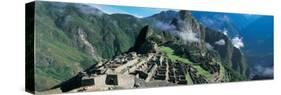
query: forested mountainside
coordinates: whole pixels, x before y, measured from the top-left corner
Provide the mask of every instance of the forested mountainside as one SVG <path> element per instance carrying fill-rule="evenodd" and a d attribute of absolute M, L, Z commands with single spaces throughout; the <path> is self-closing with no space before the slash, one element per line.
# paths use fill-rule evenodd
<path fill-rule="evenodd" d="M 144 54 L 157 52 L 163 54 L 162 56 L 174 62 L 179 62 L 183 64 L 188 64 L 198 72 L 194 73 L 197 75 L 207 83 L 218 82 L 226 82 L 243 80 L 247 80 L 246 74 L 247 68 L 243 52 L 232 45 L 230 38 L 222 33 L 211 29 L 199 24 L 190 11 L 164 11 L 149 17 L 139 18 L 126 14 L 108 14 L 98 9 L 88 5 L 67 3 L 54 3 L 42 2 L 36 2 L 35 19 L 36 50 L 35 77 L 36 91 L 44 91 L 61 84 L 74 77 L 80 72 L 85 71 L 95 64 L 116 58 L 117 56 L 131 52 L 135 52 L 142 55 Z M 201 83 L 194 80 L 192 80 L 194 84 Z"/>

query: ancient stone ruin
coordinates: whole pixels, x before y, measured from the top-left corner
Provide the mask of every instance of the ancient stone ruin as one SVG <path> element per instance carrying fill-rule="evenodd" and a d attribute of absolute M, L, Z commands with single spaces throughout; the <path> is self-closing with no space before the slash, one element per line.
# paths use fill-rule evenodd
<path fill-rule="evenodd" d="M 84 72 L 81 72 L 78 76 L 80 77 L 76 79 L 76 83 L 78 81 L 80 85 L 73 86 L 73 88 L 62 91 L 78 92 L 81 91 L 89 91 L 106 90 L 117 89 L 130 88 L 153 87 L 165 86 L 174 85 L 181 85 L 188 84 L 186 77 L 187 75 L 193 77 L 192 79 L 198 82 L 207 82 L 202 78 L 200 76 L 196 75 L 196 71 L 191 68 L 193 67 L 179 62 L 173 62 L 164 56 L 160 53 L 137 54 L 136 52 L 131 52 L 124 54 L 120 55 L 111 60 L 105 60 L 95 65 Z M 60 88 L 63 89 L 65 88 Z"/>

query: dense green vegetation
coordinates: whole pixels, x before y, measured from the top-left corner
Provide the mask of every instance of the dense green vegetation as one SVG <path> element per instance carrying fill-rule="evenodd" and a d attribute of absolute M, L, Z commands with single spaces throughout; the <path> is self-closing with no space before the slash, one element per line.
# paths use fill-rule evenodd
<path fill-rule="evenodd" d="M 85 45 L 80 36 L 78 32 L 80 28 L 86 37 L 86 39 L 92 46 L 95 50 L 95 55 L 102 58 L 111 58 L 116 55 L 118 55 L 128 50 L 133 44 L 135 40 L 134 40 L 140 29 L 142 25 L 141 22 L 137 22 L 136 18 L 132 16 L 128 19 L 126 15 L 109 15 L 105 14 L 102 16 L 90 14 L 81 11 L 85 8 L 89 7 L 85 5 L 75 4 L 67 4 L 65 5 L 62 3 L 36 2 L 35 26 L 36 36 L 36 63 L 35 78 L 36 90 L 39 91 L 45 90 L 62 82 L 72 77 L 77 74 L 77 73 L 86 69 L 97 62 L 97 59 L 91 56 L 90 49 Z M 130 24 L 132 23 L 136 24 L 133 26 Z"/>
<path fill-rule="evenodd" d="M 57 27 L 54 22 L 53 18 L 47 14 L 42 14 L 47 11 L 42 6 L 36 5 L 38 6 L 36 10 L 37 13 L 35 17 L 36 25 L 36 30 L 35 28 L 36 34 L 36 44 L 35 42 L 36 48 L 36 57 L 35 82 L 36 90 L 39 91 L 47 89 L 61 82 L 70 78 L 77 73 L 82 70 L 95 63 L 95 61 L 91 58 L 85 52 L 81 51 L 74 46 L 72 44 L 72 38 L 68 37 L 66 33 Z M 78 64 L 86 60 L 93 60 L 89 63 L 85 64 Z"/>
<path fill-rule="evenodd" d="M 88 5 L 64 3 L 53 3 L 43 2 L 36 2 L 35 27 L 36 44 L 35 52 L 36 56 L 35 71 L 35 77 L 36 91 L 41 91 L 46 90 L 67 80 L 74 76 L 81 71 L 83 71 L 99 61 L 100 59 L 109 59 L 126 52 L 130 49 L 143 53 L 151 52 L 151 50 L 156 48 L 159 44 L 159 50 L 169 59 L 174 62 L 179 62 L 190 65 L 197 70 L 197 74 L 203 76 L 206 80 L 210 81 L 214 79 L 212 72 L 219 72 L 219 77 L 222 78 L 228 77 L 223 81 L 233 81 L 244 80 L 246 79 L 245 74 L 247 67 L 244 57 L 240 50 L 233 47 L 228 37 L 219 32 L 205 28 L 198 23 L 190 14 L 188 11 L 172 12 L 161 12 L 160 14 L 145 18 L 137 18 L 133 16 L 124 14 L 106 14 L 96 8 L 90 7 Z M 198 40 L 201 40 L 196 43 L 188 43 L 176 35 L 163 30 L 152 27 L 158 21 L 164 19 L 166 23 L 174 24 L 178 28 L 186 27 L 188 24 L 192 30 L 200 33 Z M 225 46 L 219 46 L 214 44 L 214 42 L 223 39 L 227 42 Z M 165 13 L 175 13 L 181 15 L 173 18 L 167 18 Z M 213 46 L 213 50 L 208 50 L 204 44 L 208 42 Z M 176 22 L 180 20 L 186 23 L 186 25 L 181 26 Z M 189 84 L 193 84 L 189 74 L 187 80 Z M 208 54 L 207 56 L 203 56 L 202 54 Z M 84 11 L 89 9 L 93 11 Z"/>

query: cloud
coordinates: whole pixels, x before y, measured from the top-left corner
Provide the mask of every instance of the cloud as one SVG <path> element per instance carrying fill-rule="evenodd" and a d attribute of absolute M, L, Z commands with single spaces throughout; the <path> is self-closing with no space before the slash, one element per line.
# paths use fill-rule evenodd
<path fill-rule="evenodd" d="M 117 14 L 115 13 L 122 14 L 129 14 L 139 18 L 142 18 L 152 16 L 152 15 L 160 13 L 160 12 L 169 10 L 171 9 L 159 8 L 147 8 L 139 7 L 123 6 L 109 5 L 93 4 L 89 4 L 89 5 L 97 8 L 108 14 Z M 179 10 L 175 10 L 173 11 L 177 11 Z"/>
<path fill-rule="evenodd" d="M 179 20 L 178 23 L 180 27 L 180 31 L 178 32 L 177 32 L 180 38 L 181 38 L 185 41 L 192 43 L 193 42 L 199 42 L 200 41 L 198 33 L 197 33 L 193 31 L 190 23 L 187 23 L 181 20 Z"/>
<path fill-rule="evenodd" d="M 255 75 L 270 76 L 273 76 L 273 68 L 269 67 L 265 67 L 261 65 L 258 65 L 254 67 L 255 73 Z"/>
<path fill-rule="evenodd" d="M 266 76 L 274 75 L 273 74 L 273 69 L 271 68 L 265 68 L 265 69 L 262 74 Z"/>
<path fill-rule="evenodd" d="M 173 31 L 177 28 L 175 26 L 167 23 L 162 22 L 158 21 L 160 22 L 156 22 L 156 24 L 154 26 L 158 29 L 162 30 L 163 31 Z"/>
<path fill-rule="evenodd" d="M 86 14 L 89 14 L 98 16 L 102 16 L 105 14 L 97 8 L 93 7 L 94 6 L 80 5 L 79 4 L 75 6 L 77 7 L 81 10 L 80 11 Z"/>
<path fill-rule="evenodd" d="M 224 39 L 220 39 L 220 40 L 215 42 L 216 45 L 225 45 L 225 40 Z"/>
<path fill-rule="evenodd" d="M 223 31 L 223 34 L 227 36 L 228 34 L 227 35 L 228 32 L 225 28 Z"/>
<path fill-rule="evenodd" d="M 190 25 L 180 20 L 181 21 L 178 21 L 180 29 L 178 30 L 175 25 L 166 23 L 160 21 L 155 24 L 154 27 L 165 32 L 167 32 L 171 34 L 179 37 L 186 42 L 190 42 L 190 43 L 194 42 L 198 42 L 200 41 L 198 36 L 200 36 L 197 33 L 193 32 L 193 31 Z"/>
<path fill-rule="evenodd" d="M 191 42 L 191 43 L 194 42 L 199 42 L 200 41 L 198 37 L 197 33 L 196 33 L 189 31 L 185 31 L 181 32 L 178 32 L 179 37 L 181 37 L 184 41 Z"/>
<path fill-rule="evenodd" d="M 239 49 L 242 47 L 244 47 L 244 42 L 243 44 L 242 38 L 236 37 L 235 36 L 232 40 L 232 44 L 235 45 L 233 46 Z"/>
<path fill-rule="evenodd" d="M 143 16 L 137 14 L 133 14 L 129 12 L 128 12 L 125 10 L 123 10 L 119 8 L 117 8 L 117 6 L 104 5 L 96 4 L 91 4 L 90 6 L 94 7 L 100 10 L 101 10 L 107 14 L 130 14 L 138 18 L 142 18 Z"/>
<path fill-rule="evenodd" d="M 205 44 L 207 49 L 210 50 L 214 50 L 213 46 L 210 44 L 206 42 Z"/>

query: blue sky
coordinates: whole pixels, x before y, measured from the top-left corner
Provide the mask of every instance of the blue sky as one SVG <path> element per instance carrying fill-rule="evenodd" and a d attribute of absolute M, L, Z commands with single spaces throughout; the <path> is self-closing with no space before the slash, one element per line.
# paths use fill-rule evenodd
<path fill-rule="evenodd" d="M 167 10 L 169 9 L 153 8 L 135 7 L 123 6 L 105 5 L 102 5 L 92 4 L 91 6 L 95 7 L 101 10 L 106 13 L 111 14 L 117 13 L 126 14 L 130 14 L 140 18 L 143 17 L 147 17 L 160 12 L 163 11 Z"/>

